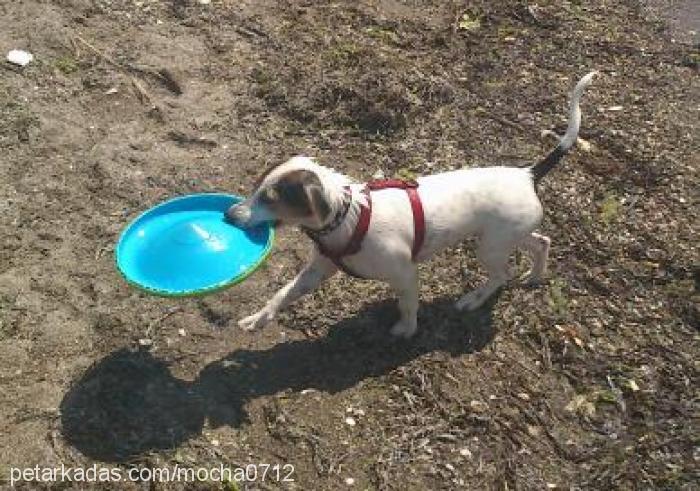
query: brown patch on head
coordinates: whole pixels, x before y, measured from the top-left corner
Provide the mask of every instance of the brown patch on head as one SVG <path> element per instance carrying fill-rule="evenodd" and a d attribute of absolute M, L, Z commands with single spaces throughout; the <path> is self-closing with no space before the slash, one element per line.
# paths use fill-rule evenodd
<path fill-rule="evenodd" d="M 292 171 L 282 176 L 278 181 L 275 187 L 279 194 L 282 202 L 289 208 L 301 216 L 310 216 L 313 212 L 312 205 L 307 192 L 307 187 L 316 184 L 320 187 L 320 182 L 317 176 L 309 171 L 299 170 Z"/>
<path fill-rule="evenodd" d="M 307 170 L 294 170 L 284 174 L 272 183 L 262 186 L 258 191 L 259 201 L 281 220 L 285 221 L 312 220 L 320 223 L 326 219 L 331 210 L 323 191 L 321 181 L 315 173 Z"/>

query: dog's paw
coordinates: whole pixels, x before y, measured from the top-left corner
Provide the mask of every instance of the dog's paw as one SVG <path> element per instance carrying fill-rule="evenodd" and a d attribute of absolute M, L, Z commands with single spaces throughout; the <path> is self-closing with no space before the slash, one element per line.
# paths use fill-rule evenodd
<path fill-rule="evenodd" d="M 243 319 L 239 320 L 238 325 L 242 330 L 248 331 L 252 331 L 261 328 L 272 320 L 273 316 L 263 309 L 262 311 L 247 317 Z"/>
<path fill-rule="evenodd" d="M 418 326 L 414 323 L 413 325 L 399 321 L 390 329 L 391 334 L 396 337 L 401 337 L 406 339 L 410 338 L 415 335 Z"/>

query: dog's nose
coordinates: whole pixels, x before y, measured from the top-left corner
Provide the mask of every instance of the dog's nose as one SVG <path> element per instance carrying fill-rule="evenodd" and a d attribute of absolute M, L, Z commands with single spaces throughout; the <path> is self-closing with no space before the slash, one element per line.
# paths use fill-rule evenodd
<path fill-rule="evenodd" d="M 233 224 L 238 225 L 243 225 L 249 221 L 251 215 L 251 211 L 249 207 L 242 205 L 234 205 L 228 209 L 225 213 L 225 217 L 227 221 Z"/>

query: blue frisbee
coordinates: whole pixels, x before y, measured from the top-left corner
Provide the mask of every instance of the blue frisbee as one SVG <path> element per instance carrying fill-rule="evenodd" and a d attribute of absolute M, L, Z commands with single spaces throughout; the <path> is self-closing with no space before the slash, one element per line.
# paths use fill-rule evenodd
<path fill-rule="evenodd" d="M 226 222 L 224 213 L 228 208 L 243 199 L 234 195 L 218 194 L 195 194 L 176 198 L 162 203 L 146 211 L 129 224 L 122 233 L 115 251 L 117 268 L 129 283 L 149 293 L 162 296 L 177 297 L 202 295 L 223 289 L 244 280 L 260 266 L 270 252 L 274 237 L 274 230 L 269 222 L 246 230 Z"/>

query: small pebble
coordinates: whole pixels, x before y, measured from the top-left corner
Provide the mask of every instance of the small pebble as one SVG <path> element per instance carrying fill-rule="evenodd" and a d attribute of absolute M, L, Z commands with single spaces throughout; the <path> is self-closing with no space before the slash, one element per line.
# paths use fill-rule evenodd
<path fill-rule="evenodd" d="M 7 56 L 7 60 L 11 63 L 20 66 L 24 67 L 34 59 L 33 55 L 27 51 L 21 50 L 11 50 Z"/>
<path fill-rule="evenodd" d="M 365 415 L 365 411 L 361 409 L 357 408 L 350 407 L 346 408 L 346 413 L 353 414 L 356 416 L 363 416 Z"/>
<path fill-rule="evenodd" d="M 353 486 L 355 482 L 354 478 L 351 477 L 347 477 L 345 480 L 346 485 L 351 486 Z"/>
<path fill-rule="evenodd" d="M 460 450 L 460 455 L 467 458 L 471 458 L 472 457 L 472 453 L 470 449 L 465 447 Z"/>
<path fill-rule="evenodd" d="M 487 410 L 488 410 L 488 406 L 485 402 L 476 400 L 471 400 L 470 405 L 471 409 L 477 412 L 483 412 Z"/>
<path fill-rule="evenodd" d="M 346 417 L 344 422 L 350 426 L 354 426 L 356 425 L 356 421 L 354 418 L 350 417 Z"/>

